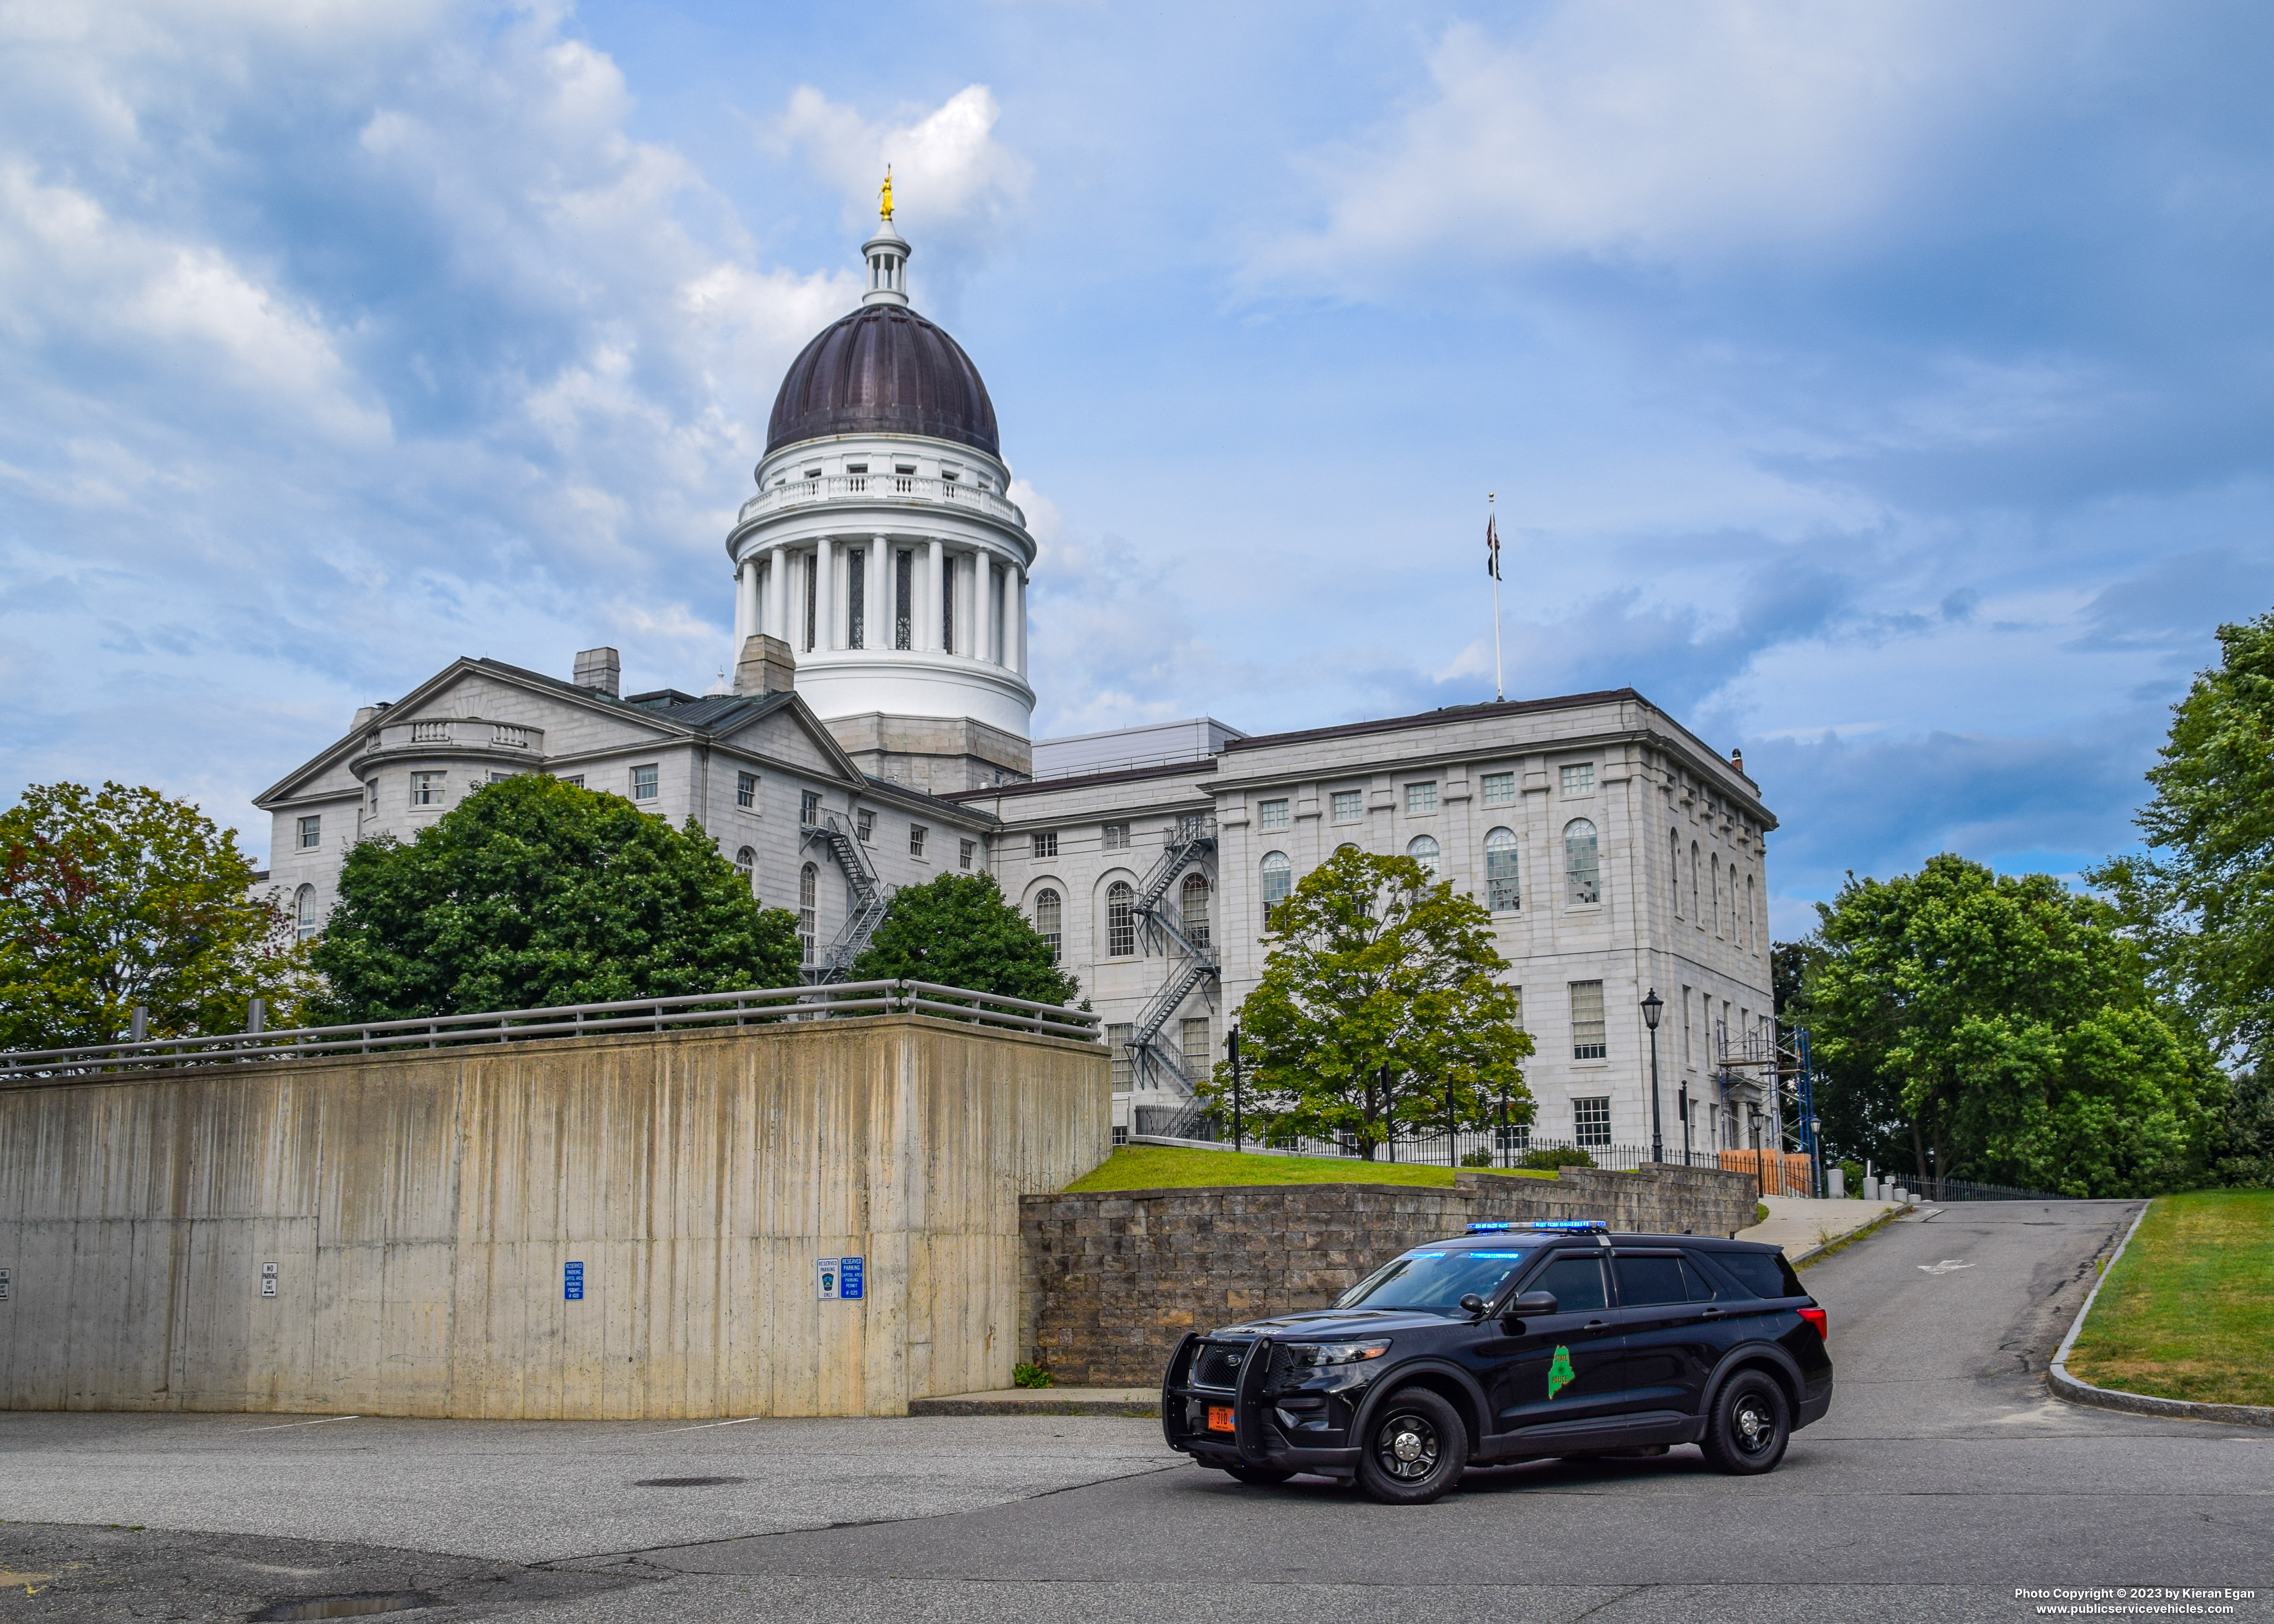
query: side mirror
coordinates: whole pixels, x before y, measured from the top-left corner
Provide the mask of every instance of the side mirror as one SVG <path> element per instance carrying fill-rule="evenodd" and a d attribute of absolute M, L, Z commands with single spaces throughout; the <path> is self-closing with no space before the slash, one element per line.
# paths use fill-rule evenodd
<path fill-rule="evenodd" d="M 1554 1314 L 1559 1312 L 1558 1301 L 1552 1292 L 1536 1289 L 1521 1293 L 1509 1303 L 1502 1312 L 1503 1320 L 1518 1320 L 1530 1317 Z"/>
<path fill-rule="evenodd" d="M 1485 1300 L 1478 1294 L 1472 1292 L 1463 1296 L 1457 1305 L 1474 1320 L 1480 1320 L 1484 1315 L 1486 1308 Z"/>

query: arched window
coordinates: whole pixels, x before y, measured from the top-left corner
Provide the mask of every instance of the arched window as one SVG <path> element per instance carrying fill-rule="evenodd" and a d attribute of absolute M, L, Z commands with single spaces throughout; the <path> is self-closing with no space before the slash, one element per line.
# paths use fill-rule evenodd
<path fill-rule="evenodd" d="M 1358 852 L 1361 849 L 1357 844 L 1351 842 L 1344 842 L 1336 848 L 1337 856 L 1344 852 Z"/>
<path fill-rule="evenodd" d="M 1107 892 L 1107 951 L 1109 957 L 1129 957 L 1136 951 L 1133 913 L 1133 890 L 1126 882 L 1115 881 Z"/>
<path fill-rule="evenodd" d="M 1521 906 L 1518 876 L 1518 842 L 1512 831 L 1505 827 L 1494 829 L 1487 835 L 1484 845 L 1488 908 L 1496 911 L 1516 911 Z"/>
<path fill-rule="evenodd" d="M 735 866 L 746 883 L 750 886 L 755 898 L 755 875 L 756 855 L 754 849 L 747 846 L 739 849 L 734 861 Z"/>
<path fill-rule="evenodd" d="M 1722 934 L 1722 921 L 1721 909 L 1721 867 L 1717 854 L 1708 859 L 1712 931 L 1717 937 Z"/>
<path fill-rule="evenodd" d="M 1409 844 L 1407 855 L 1419 862 L 1432 881 L 1437 877 L 1440 860 L 1440 848 L 1438 841 L 1432 836 L 1421 835 L 1414 838 Z"/>
<path fill-rule="evenodd" d="M 1669 881 L 1674 913 L 1677 918 L 1682 916 L 1680 895 L 1681 888 L 1680 853 L 1678 831 L 1669 830 Z"/>
<path fill-rule="evenodd" d="M 1690 887 L 1691 893 L 1690 918 L 1700 929 L 1704 928 L 1705 921 L 1700 905 L 1700 885 L 1699 881 L 1700 851 L 1697 842 L 1692 842 L 1690 856 Z"/>
<path fill-rule="evenodd" d="M 799 883 L 798 933 L 802 946 L 802 961 L 809 965 L 815 961 L 817 937 L 817 867 L 809 862 L 802 868 Z"/>
<path fill-rule="evenodd" d="M 303 884 L 297 891 L 295 900 L 296 939 L 305 944 L 319 934 L 316 909 L 316 892 L 313 885 Z"/>
<path fill-rule="evenodd" d="M 1292 890 L 1291 863 L 1285 853 L 1274 851 L 1267 853 L 1261 862 L 1261 899 L 1266 911 L 1286 898 Z"/>
<path fill-rule="evenodd" d="M 1059 891 L 1046 887 L 1036 894 L 1034 904 L 1034 928 L 1048 944 L 1052 962 L 1058 962 L 1062 945 L 1062 901 Z"/>
<path fill-rule="evenodd" d="M 1567 904 L 1593 904 L 1600 901 L 1600 893 L 1597 831 L 1591 820 L 1576 819 L 1568 823 L 1563 833 Z"/>
<path fill-rule="evenodd" d="M 1210 942 L 1209 901 L 1210 887 L 1205 875 L 1193 871 L 1182 880 L 1180 893 L 1182 925 L 1186 936 L 1196 948 L 1207 948 Z"/>
<path fill-rule="evenodd" d="M 1745 910 L 1746 944 L 1750 947 L 1757 939 L 1758 916 L 1756 913 L 1757 903 L 1754 876 L 1748 874 L 1745 882 L 1746 905 Z"/>

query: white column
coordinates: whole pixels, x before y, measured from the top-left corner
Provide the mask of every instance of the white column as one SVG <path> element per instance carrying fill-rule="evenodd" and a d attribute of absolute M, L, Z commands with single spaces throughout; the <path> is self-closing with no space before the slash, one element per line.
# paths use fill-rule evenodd
<path fill-rule="evenodd" d="M 928 572 L 920 601 L 928 606 L 920 613 L 915 642 L 917 648 L 930 651 L 940 651 L 945 605 L 943 592 L 945 562 L 944 542 L 933 538 L 928 544 L 927 557 Z"/>
<path fill-rule="evenodd" d="M 768 570 L 765 624 L 769 634 L 787 642 L 790 635 L 789 605 L 791 601 L 791 559 L 787 548 L 777 546 L 766 554 Z"/>
<path fill-rule="evenodd" d="M 838 553 L 836 538 L 825 537 L 819 541 L 814 559 L 816 575 L 816 649 L 824 652 L 840 647 L 836 599 Z"/>
<path fill-rule="evenodd" d="M 885 536 L 875 535 L 870 538 L 868 569 L 868 646 L 872 650 L 890 650 L 894 646 L 893 584 L 890 572 L 890 552 Z"/>
<path fill-rule="evenodd" d="M 746 599 L 747 578 L 751 567 L 747 560 L 737 563 L 734 575 L 734 591 L 732 646 L 734 652 L 728 663 L 739 658 L 740 651 L 749 633 L 746 617 Z"/>
<path fill-rule="evenodd" d="M 737 632 L 734 658 L 739 660 L 746 638 L 757 635 L 763 623 L 761 616 L 761 585 L 764 560 L 755 555 L 743 559 L 738 575 Z"/>
<path fill-rule="evenodd" d="M 1013 601 L 1015 607 L 1015 669 L 1022 678 L 1027 674 L 1028 629 L 1027 600 L 1028 582 L 1025 570 L 1018 570 L 1016 575 Z"/>

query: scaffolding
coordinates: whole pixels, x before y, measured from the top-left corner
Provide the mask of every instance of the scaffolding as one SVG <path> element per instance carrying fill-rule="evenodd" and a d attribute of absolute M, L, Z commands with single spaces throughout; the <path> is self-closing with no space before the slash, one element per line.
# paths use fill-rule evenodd
<path fill-rule="evenodd" d="M 1790 1148 L 1811 1159 L 1812 1184 L 1818 1193 L 1823 1188 L 1823 1169 L 1817 1133 L 1809 1033 L 1806 1028 L 1773 1022 L 1766 1031 L 1757 1026 L 1739 1032 L 1733 1040 L 1725 1019 L 1714 1022 L 1714 1082 L 1723 1110 L 1729 1113 L 1740 1103 L 1747 1112 L 1749 1150 Z"/>

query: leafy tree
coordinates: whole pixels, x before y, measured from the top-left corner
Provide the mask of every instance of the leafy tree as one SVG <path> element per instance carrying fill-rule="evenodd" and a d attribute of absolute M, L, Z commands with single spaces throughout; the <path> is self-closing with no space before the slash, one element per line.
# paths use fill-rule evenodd
<path fill-rule="evenodd" d="M 1267 918 L 1265 970 L 1240 1008 L 1247 1096 L 1269 1135 L 1352 1136 L 1369 1162 L 1398 1122 L 1415 1129 L 1488 1125 L 1504 1107 L 1510 1123 L 1530 1122 L 1534 1107 L 1521 1074 L 1521 1059 L 1532 1052 L 1516 990 L 1495 979 L 1510 968 L 1494 945 L 1490 913 L 1406 857 L 1382 857 L 1344 849 L 1313 872 Z M 1220 1066 L 1203 1093 L 1220 1098 L 1230 1094 L 1229 1066 Z"/>
<path fill-rule="evenodd" d="M 1828 1151 L 1856 1162 L 1857 1177 L 1864 1158 L 1881 1167 L 1893 1166 L 1914 1153 L 1899 1082 L 1882 1078 L 1863 1050 L 1837 1045 L 1828 1047 L 1819 1039 L 1812 981 L 1831 955 L 1820 936 L 1813 934 L 1798 940 L 1773 944 L 1771 961 L 1775 1007 L 1781 1021 L 1811 1032 L 1811 1062 L 1816 1079 L 1812 1101 Z"/>
<path fill-rule="evenodd" d="M 2220 1182 L 2234 1185 L 2274 1186 L 2274 1082 L 2263 1068 L 2240 1074 L 2232 1080 L 2224 1129 L 2219 1140 L 2214 1171 Z"/>
<path fill-rule="evenodd" d="M 222 831 L 193 805 L 150 789 L 106 782 L 99 791 L 69 782 L 29 786 L 17 806 L 0 816 L 0 1048 L 40 1049 L 108 1043 L 125 1034 L 133 1004 L 147 1005 L 151 1037 L 215 1035 L 242 1031 L 253 996 L 268 999 L 277 1025 L 292 1025 L 310 982 L 288 911 L 275 891 L 256 894 L 255 869 L 234 845 L 235 831 Z"/>
<path fill-rule="evenodd" d="M 679 831 L 621 799 L 537 774 L 521 774 L 476 791 L 406 845 L 386 836 L 356 845 L 343 867 L 338 903 L 312 958 L 330 985 L 320 1003 L 328 1019 L 349 1022 L 795 985 L 801 965 L 794 914 L 759 907 L 746 880 L 692 819 Z"/>
<path fill-rule="evenodd" d="M 913 979 L 1055 1004 L 1071 1004 L 1080 992 L 1077 981 L 1056 967 L 1049 944 L 1004 897 L 994 877 L 984 874 L 945 874 L 925 884 L 902 887 L 892 895 L 885 918 L 852 967 L 853 980 Z"/>
<path fill-rule="evenodd" d="M 2262 1069 L 2274 1060 L 2274 614 L 2218 628 L 2221 665 L 2200 673 L 2179 705 L 2158 763 L 2147 775 L 2155 795 L 2136 817 L 2150 853 L 2112 860 L 2090 876 L 2114 898 L 2165 983 L 2188 1007 L 2222 1052 L 2240 1052 Z"/>
<path fill-rule="evenodd" d="M 1946 853 L 1896 881 L 1851 880 L 1821 913 L 1826 958 L 1809 982 L 1816 1044 L 1830 1065 L 1868 1081 L 1905 1124 L 1919 1176 L 1963 1177 L 2082 1195 L 2142 1194 L 2185 1182 L 2223 1092 L 2207 1049 L 2183 1019 L 2168 1019 L 2150 996 L 2139 950 L 2119 932 L 2115 910 L 2045 876 L 1996 876 L 1982 866 Z"/>

